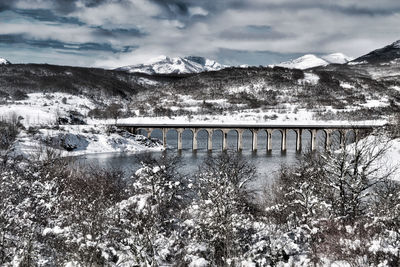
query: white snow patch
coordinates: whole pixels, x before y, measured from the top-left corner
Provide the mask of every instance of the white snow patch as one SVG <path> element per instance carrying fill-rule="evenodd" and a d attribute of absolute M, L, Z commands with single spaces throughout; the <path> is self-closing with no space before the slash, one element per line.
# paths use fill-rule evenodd
<path fill-rule="evenodd" d="M 369 62 L 365 61 L 352 61 L 347 64 L 349 65 L 357 65 L 366 64 Z"/>
<path fill-rule="evenodd" d="M 202 258 L 196 258 L 198 259 L 194 259 L 189 265 L 189 267 L 205 267 L 209 266 L 209 262 L 206 259 Z"/>
<path fill-rule="evenodd" d="M 319 57 L 313 54 L 307 54 L 296 59 L 295 59 L 277 64 L 277 66 L 294 69 L 292 68 L 299 69 L 307 69 L 320 66 L 325 66 L 331 64 L 344 64 L 352 60 L 353 58 L 347 56 L 341 53 L 334 53 L 332 54 L 324 55 Z"/>
<path fill-rule="evenodd" d="M 319 66 L 325 66 L 329 64 L 329 62 L 315 55 L 311 54 L 308 54 L 303 56 L 296 59 L 284 62 L 276 65 L 278 66 L 293 69 L 307 69 Z"/>
<path fill-rule="evenodd" d="M 255 267 L 257 266 L 256 263 L 255 263 L 251 261 L 242 261 L 241 264 L 242 267 Z"/>
<path fill-rule="evenodd" d="M 7 60 L 3 58 L 0 58 L 0 65 L 4 65 L 9 64 L 11 63 Z"/>
<path fill-rule="evenodd" d="M 313 85 L 318 84 L 319 78 L 320 80 L 319 76 L 313 73 L 310 73 L 306 72 L 305 74 L 304 72 L 304 77 L 303 79 L 299 79 L 298 82 L 300 84 L 311 84 Z"/>
<path fill-rule="evenodd" d="M 43 236 L 50 234 L 54 234 L 56 235 L 64 233 L 66 230 L 67 229 L 63 229 L 58 226 L 53 227 L 55 228 L 45 228 L 42 233 Z"/>
<path fill-rule="evenodd" d="M 139 78 L 137 82 L 141 85 L 144 85 L 155 86 L 159 84 L 159 82 L 152 80 L 151 80 L 147 78 L 142 77 L 140 78 Z"/>
<path fill-rule="evenodd" d="M 246 110 L 219 115 L 194 115 L 188 118 L 188 116 L 162 117 L 146 117 L 148 116 L 127 118 L 118 120 L 118 123 L 125 124 L 145 124 L 150 123 L 167 125 L 170 124 L 185 124 L 189 123 L 194 124 L 207 124 L 211 125 L 232 124 L 241 124 L 268 125 L 272 126 L 281 125 L 347 125 L 351 126 L 358 125 L 374 125 L 379 126 L 383 125 L 388 121 L 384 120 L 347 121 L 339 120 L 322 121 L 314 119 L 315 111 L 311 111 L 303 108 L 298 109 L 294 106 L 289 109 L 280 110 L 272 109 L 268 111 L 250 110 Z M 110 120 L 109 123 L 114 123 L 115 121 Z M 106 123 L 104 122 L 98 121 L 97 123 Z"/>
<path fill-rule="evenodd" d="M 92 109 L 95 107 L 91 100 L 83 96 L 78 96 L 62 93 L 51 93 L 47 94 L 39 93 L 28 94 L 28 99 L 18 101 L 10 102 L 0 106 L 0 117 L 5 118 L 9 118 L 15 114 L 16 116 L 20 116 L 24 119 L 20 122 L 26 127 L 33 126 L 47 125 L 46 126 L 55 124 L 58 117 L 66 115 L 70 111 L 75 111 L 85 115 Z"/>
<path fill-rule="evenodd" d="M 129 135 L 123 136 L 117 133 L 111 133 L 107 134 L 107 126 L 83 125 L 64 125 L 56 129 L 40 129 L 38 133 L 33 136 L 24 131 L 20 133 L 10 151 L 10 155 L 15 156 L 21 156 L 25 158 L 38 157 L 49 148 L 41 140 L 56 140 L 61 136 L 68 135 L 72 137 L 70 142 L 72 146 L 76 146 L 71 152 L 63 149 L 51 148 L 63 157 L 72 156 L 78 156 L 88 154 L 111 153 L 136 153 L 146 151 L 160 151 L 163 149 L 161 145 L 156 145 L 143 136 L 139 135 L 133 136 Z"/>
<path fill-rule="evenodd" d="M 349 83 L 345 82 L 340 82 L 340 86 L 345 89 L 354 89 L 355 87 Z"/>
<path fill-rule="evenodd" d="M 333 53 L 331 54 L 330 54 L 322 56 L 320 57 L 322 58 L 332 64 L 332 63 L 337 64 L 343 64 L 347 63 L 352 60 L 354 59 L 354 58 L 347 56 L 342 53 Z"/>
<path fill-rule="evenodd" d="M 369 108 L 380 107 L 386 107 L 390 105 L 388 99 L 385 97 L 384 97 L 380 99 L 370 99 L 365 103 L 361 104 L 361 106 Z"/>
<path fill-rule="evenodd" d="M 240 86 L 236 87 L 232 87 L 228 89 L 228 92 L 231 94 L 236 94 L 242 92 L 244 92 L 252 94 L 257 93 L 265 88 L 266 85 L 265 82 L 259 82 L 255 81 L 255 82 L 249 85 Z"/>

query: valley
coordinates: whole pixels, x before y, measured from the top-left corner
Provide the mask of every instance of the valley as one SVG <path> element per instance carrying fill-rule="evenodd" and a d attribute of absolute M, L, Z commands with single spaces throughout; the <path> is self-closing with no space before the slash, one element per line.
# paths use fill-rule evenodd
<path fill-rule="evenodd" d="M 400 49 L 398 41 L 355 59 L 336 53 L 323 56 L 307 55 L 275 66 L 226 66 L 205 58 L 197 57 L 172 58 L 163 56 L 147 63 L 118 68 L 114 70 L 42 64 L 13 64 L 6 60 L 0 60 L 0 205 L 0 225 L 4 233 L 0 248 L 7 266 L 30 266 L 29 261 L 41 262 L 38 266 L 85 266 L 159 266 L 170 265 L 199 267 L 216 266 L 308 266 L 315 260 L 320 266 L 350 266 L 354 262 L 389 263 L 380 267 L 398 263 L 400 168 Z"/>

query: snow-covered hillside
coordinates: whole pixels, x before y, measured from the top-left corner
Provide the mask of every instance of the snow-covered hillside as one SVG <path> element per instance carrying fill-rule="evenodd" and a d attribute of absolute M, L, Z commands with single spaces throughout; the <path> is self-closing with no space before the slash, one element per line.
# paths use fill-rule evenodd
<path fill-rule="evenodd" d="M 307 69 L 320 66 L 325 66 L 331 64 L 344 64 L 352 60 L 353 59 L 341 53 L 334 53 L 332 54 L 324 55 L 319 57 L 313 54 L 308 54 L 293 60 L 288 61 L 275 65 L 277 66 L 294 69 Z"/>
<path fill-rule="evenodd" d="M 197 73 L 207 71 L 216 71 L 221 69 L 225 67 L 217 62 L 212 60 L 201 57 L 196 57 L 192 56 L 186 57 L 178 57 L 172 58 L 165 56 L 161 56 L 151 60 L 147 63 L 122 67 L 116 70 L 126 71 L 132 73 L 136 72 L 150 74 L 169 74 L 174 73 L 178 74 Z"/>
<path fill-rule="evenodd" d="M 377 49 L 371 52 L 352 61 L 353 62 L 349 63 L 353 65 L 370 63 L 374 64 L 375 63 L 398 64 L 400 57 L 400 40 L 397 41 L 380 49 Z"/>
<path fill-rule="evenodd" d="M 320 57 L 331 64 L 343 64 L 347 63 L 352 60 L 354 59 L 354 58 L 347 56 L 342 53 L 334 53 L 330 54 L 322 56 Z"/>
<path fill-rule="evenodd" d="M 9 61 L 3 58 L 0 58 L 0 65 L 6 65 L 11 64 Z"/>
<path fill-rule="evenodd" d="M 0 121 L 11 121 L 16 119 L 24 128 L 17 137 L 13 145 L 8 151 L 8 155 L 14 157 L 22 157 L 27 158 L 41 154 L 43 149 L 52 148 L 59 152 L 61 156 L 76 156 L 85 154 L 102 153 L 115 153 L 128 152 L 133 153 L 147 151 L 158 151 L 162 150 L 162 145 L 156 140 L 150 140 L 143 136 L 131 134 L 125 131 L 105 125 L 113 121 L 99 121 L 90 119 L 87 115 L 90 110 L 96 107 L 95 103 L 83 95 L 77 96 L 64 93 L 33 93 L 27 95 L 27 99 L 13 102 L 8 102 L 0 106 Z"/>

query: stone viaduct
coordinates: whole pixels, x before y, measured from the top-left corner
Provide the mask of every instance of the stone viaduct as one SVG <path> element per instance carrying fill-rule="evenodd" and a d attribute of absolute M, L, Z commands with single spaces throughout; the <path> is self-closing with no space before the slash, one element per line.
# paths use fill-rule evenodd
<path fill-rule="evenodd" d="M 311 150 L 315 150 L 317 146 L 317 132 L 321 130 L 325 133 L 325 145 L 326 149 L 330 148 L 332 140 L 332 133 L 337 130 L 340 134 L 340 144 L 343 148 L 345 144 L 345 139 L 346 135 L 349 131 L 353 131 L 356 140 L 360 138 L 361 136 L 370 132 L 378 126 L 368 125 L 274 125 L 246 124 L 194 124 L 164 124 L 151 123 L 147 124 L 116 124 L 117 127 L 127 130 L 132 133 L 137 134 L 141 130 L 147 131 L 147 138 L 151 136 L 152 131 L 159 128 L 162 132 L 164 149 L 167 147 L 167 132 L 171 130 L 176 130 L 178 134 L 177 146 L 178 150 L 182 150 L 182 135 L 185 130 L 191 131 L 193 137 L 192 148 L 195 152 L 198 148 L 197 136 L 199 131 L 204 130 L 208 132 L 208 142 L 207 147 L 210 152 L 213 147 L 213 132 L 219 130 L 223 132 L 222 141 L 222 150 L 227 150 L 228 146 L 227 141 L 228 132 L 233 130 L 237 132 L 237 147 L 240 152 L 243 148 L 243 132 L 249 129 L 252 133 L 252 150 L 257 151 L 257 133 L 264 130 L 267 134 L 267 151 L 272 151 L 272 135 L 274 131 L 280 131 L 281 135 L 281 150 L 286 152 L 287 146 L 287 135 L 288 131 L 293 130 L 296 134 L 296 151 L 301 151 L 302 147 L 302 133 L 307 130 L 311 133 Z"/>

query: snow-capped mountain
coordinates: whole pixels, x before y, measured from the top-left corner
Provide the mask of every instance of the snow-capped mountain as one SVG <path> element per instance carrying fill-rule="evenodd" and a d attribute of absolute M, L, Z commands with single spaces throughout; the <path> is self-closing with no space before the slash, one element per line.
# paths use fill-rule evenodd
<path fill-rule="evenodd" d="M 296 59 L 284 62 L 281 63 L 276 65 L 277 66 L 294 69 L 292 68 L 301 69 L 307 69 L 320 66 L 325 66 L 331 64 L 344 64 L 352 60 L 353 59 L 341 53 L 334 53 L 332 54 L 324 55 L 319 57 L 313 54 L 308 54 L 300 57 Z"/>
<path fill-rule="evenodd" d="M 345 64 L 349 62 L 354 59 L 354 58 L 347 56 L 342 53 L 334 53 L 326 55 L 320 57 L 330 64 Z"/>
<path fill-rule="evenodd" d="M 350 64 L 373 63 L 371 64 L 378 63 L 392 63 L 399 62 L 400 60 L 400 40 L 397 41 L 380 49 L 378 49 L 373 51 L 352 61 Z"/>
<path fill-rule="evenodd" d="M 3 58 L 0 58 L 0 65 L 7 65 L 11 64 L 9 61 Z"/>
<path fill-rule="evenodd" d="M 177 57 L 171 58 L 166 56 L 162 56 L 152 60 L 145 64 L 141 64 L 122 67 L 116 70 L 125 71 L 132 73 L 136 72 L 150 74 L 170 74 L 172 73 L 177 74 L 198 73 L 208 71 L 214 71 L 219 70 L 225 67 L 217 62 L 212 60 L 201 57 L 190 56 L 186 57 Z"/>

